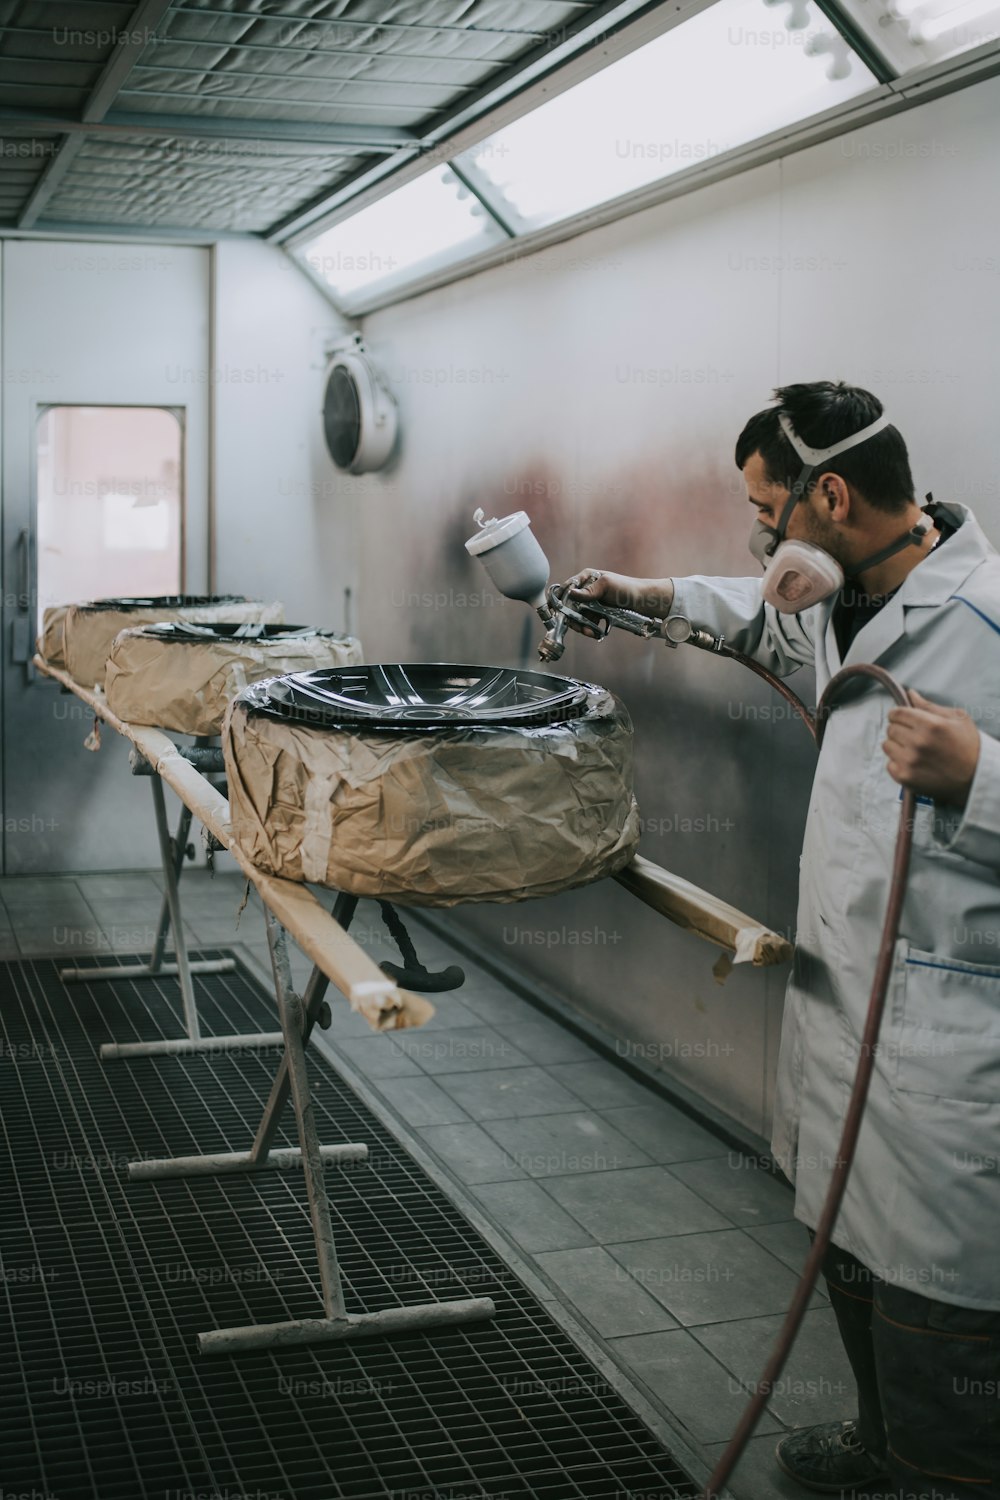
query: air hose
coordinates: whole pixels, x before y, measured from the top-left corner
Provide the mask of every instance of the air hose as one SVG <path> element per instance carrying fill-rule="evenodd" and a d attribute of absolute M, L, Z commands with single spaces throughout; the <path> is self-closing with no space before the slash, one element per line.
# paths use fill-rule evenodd
<path fill-rule="evenodd" d="M 785 682 L 752 658 L 724 644 L 718 644 L 715 648 L 716 653 L 736 661 L 768 682 L 789 704 L 803 722 L 815 741 L 819 744 L 819 735 L 817 720 L 803 701 Z M 831 679 L 831 687 L 837 679 Z"/>
<path fill-rule="evenodd" d="M 818 1279 L 844 1194 L 857 1143 L 875 1061 L 877 1042 L 886 1001 L 905 893 L 912 845 L 915 793 L 904 787 L 888 898 L 857 1068 L 827 1194 L 814 1233 L 814 1239 L 797 1288 L 768 1362 L 734 1433 L 706 1483 L 698 1500 L 717 1500 L 750 1439 L 790 1353 Z M 783 682 L 758 663 L 725 646 L 721 653 L 741 661 L 772 684 L 797 710 L 821 748 L 833 702 L 848 682 L 859 677 L 870 677 L 883 686 L 899 706 L 912 706 L 909 694 L 891 674 L 872 664 L 859 664 L 842 669 L 830 680 L 817 705 L 815 723 L 804 703 Z"/>

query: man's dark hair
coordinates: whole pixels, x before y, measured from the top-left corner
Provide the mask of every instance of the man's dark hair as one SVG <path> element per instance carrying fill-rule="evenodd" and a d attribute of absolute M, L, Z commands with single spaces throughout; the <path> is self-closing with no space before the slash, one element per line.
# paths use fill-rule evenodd
<path fill-rule="evenodd" d="M 788 385 L 774 390 L 776 404 L 752 416 L 737 439 L 735 458 L 740 470 L 754 453 L 760 451 L 769 480 L 790 489 L 801 471 L 802 462 L 779 426 L 779 414 L 784 412 L 796 434 L 810 447 L 826 448 L 875 421 L 883 413 L 882 403 L 869 391 L 840 382 L 821 381 Z M 875 508 L 901 512 L 915 497 L 906 444 L 898 430 L 891 424 L 870 439 L 823 464 L 821 470 L 839 475 Z"/>

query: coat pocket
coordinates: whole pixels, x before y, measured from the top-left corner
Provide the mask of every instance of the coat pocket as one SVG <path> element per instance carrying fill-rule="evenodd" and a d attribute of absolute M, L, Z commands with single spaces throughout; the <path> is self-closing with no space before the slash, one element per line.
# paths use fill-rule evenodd
<path fill-rule="evenodd" d="M 901 1022 L 892 1044 L 896 1049 L 895 1086 L 901 1092 L 992 1104 L 1000 1103 L 1000 966 L 969 963 L 910 947 L 901 954 Z"/>

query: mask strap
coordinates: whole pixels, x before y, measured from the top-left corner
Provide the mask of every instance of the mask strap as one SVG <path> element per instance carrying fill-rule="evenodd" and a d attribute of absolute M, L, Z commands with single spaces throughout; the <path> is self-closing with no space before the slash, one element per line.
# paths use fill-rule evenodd
<path fill-rule="evenodd" d="M 856 577 L 910 545 L 920 545 L 931 528 L 932 522 L 928 519 L 917 522 L 912 529 L 904 533 L 890 544 L 863 560 L 852 569 L 849 576 Z"/>
<path fill-rule="evenodd" d="M 778 421 L 783 433 L 802 462 L 803 466 L 791 489 L 775 530 L 775 539 L 767 554 L 772 555 L 778 544 L 784 539 L 788 522 L 795 506 L 805 493 L 815 469 L 829 459 L 867 440 L 889 425 L 889 418 L 884 414 L 857 432 L 825 448 L 814 448 L 804 442 L 795 431 L 785 412 L 779 412 Z"/>
<path fill-rule="evenodd" d="M 773 555 L 779 543 L 784 540 L 788 522 L 795 507 L 806 491 L 815 467 L 810 463 L 805 463 L 800 471 L 799 475 L 792 485 L 789 495 L 775 528 L 775 539 L 769 550 L 769 555 Z"/>
<path fill-rule="evenodd" d="M 787 415 L 779 411 L 778 420 L 784 434 L 803 463 L 814 467 L 867 440 L 889 425 L 889 418 L 884 414 L 867 426 L 829 446 L 822 448 L 814 448 L 806 444 L 795 432 Z"/>

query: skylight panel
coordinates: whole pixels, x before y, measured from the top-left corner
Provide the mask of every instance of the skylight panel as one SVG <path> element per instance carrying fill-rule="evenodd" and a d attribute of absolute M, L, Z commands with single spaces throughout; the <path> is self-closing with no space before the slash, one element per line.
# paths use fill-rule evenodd
<path fill-rule="evenodd" d="M 455 159 L 459 167 L 484 176 L 503 216 L 519 233 L 541 228 L 715 157 L 769 133 L 845 103 L 875 86 L 877 79 L 810 0 L 719 0 L 713 5 L 522 117 Z"/>
<path fill-rule="evenodd" d="M 507 239 L 504 232 L 448 167 L 438 167 L 392 192 L 300 246 L 296 252 L 328 286 L 346 309 L 365 298 L 378 294 Z"/>

